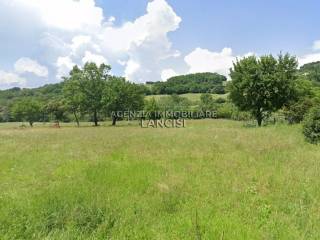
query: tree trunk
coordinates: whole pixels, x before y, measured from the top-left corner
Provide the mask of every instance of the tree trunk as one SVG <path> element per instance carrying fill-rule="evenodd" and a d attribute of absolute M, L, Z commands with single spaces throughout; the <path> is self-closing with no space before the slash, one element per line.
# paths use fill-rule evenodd
<path fill-rule="evenodd" d="M 115 126 L 116 124 L 117 118 L 118 117 L 114 116 L 112 118 L 112 126 Z"/>
<path fill-rule="evenodd" d="M 263 126 L 262 125 L 263 117 L 261 112 L 258 112 L 257 116 L 256 117 L 257 122 L 259 127 Z"/>
<path fill-rule="evenodd" d="M 94 125 L 97 126 L 98 126 L 98 121 L 97 112 L 95 109 L 93 118 L 94 122 Z"/>
<path fill-rule="evenodd" d="M 80 125 L 78 117 L 75 111 L 74 112 L 73 111 L 74 115 L 77 125 L 77 127 L 80 127 Z"/>
<path fill-rule="evenodd" d="M 260 116 L 258 119 L 257 117 L 258 126 L 261 127 L 262 125 L 262 118 Z"/>

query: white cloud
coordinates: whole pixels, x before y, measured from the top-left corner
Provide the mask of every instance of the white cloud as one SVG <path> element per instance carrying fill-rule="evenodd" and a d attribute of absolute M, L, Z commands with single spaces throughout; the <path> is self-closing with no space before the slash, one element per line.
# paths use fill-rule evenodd
<path fill-rule="evenodd" d="M 298 58 L 299 62 L 299 66 L 303 66 L 303 65 L 308 63 L 320 61 L 320 40 L 316 41 L 314 41 L 313 46 L 314 53 L 304 54 L 306 55 L 301 56 Z"/>
<path fill-rule="evenodd" d="M 311 54 L 308 54 L 298 58 L 299 62 L 299 66 L 303 66 L 303 65 L 308 63 L 320 61 L 320 53 L 315 53 Z"/>
<path fill-rule="evenodd" d="M 320 50 L 320 40 L 316 40 L 318 41 L 314 41 L 313 46 L 313 50 L 316 50 L 314 51 L 319 50 Z"/>
<path fill-rule="evenodd" d="M 7 72 L 0 70 L 0 89 L 5 89 L 18 86 L 21 87 L 25 87 L 27 80 L 14 73 Z"/>
<path fill-rule="evenodd" d="M 180 52 L 176 50 L 172 50 L 172 45 L 167 36 L 169 32 L 174 31 L 178 28 L 182 18 L 177 16 L 171 7 L 165 0 L 155 0 L 148 3 L 146 14 L 137 18 L 133 21 L 125 22 L 122 26 L 118 27 L 113 26 L 114 17 L 110 17 L 107 22 L 104 22 L 98 30 L 90 35 L 86 34 L 75 35 L 70 42 L 66 44 L 68 47 L 68 54 L 64 53 L 62 57 L 67 57 L 74 63 L 78 63 L 83 64 L 87 61 L 93 61 L 97 63 L 104 63 L 118 64 L 125 67 L 124 74 L 129 80 L 134 82 L 157 81 L 161 79 L 161 73 L 162 69 L 166 68 L 167 61 L 180 56 Z M 58 76 L 66 72 L 66 64 L 59 64 L 64 66 L 64 71 L 58 66 Z"/>
<path fill-rule="evenodd" d="M 163 69 L 171 68 L 172 59 L 179 59 L 180 52 L 172 48 L 172 44 L 168 37 L 168 33 L 178 29 L 181 21 L 170 5 L 164 0 L 155 0 L 148 2 L 145 14 L 131 21 L 124 22 L 121 26 L 114 26 L 116 18 L 112 16 L 104 17 L 103 9 L 97 6 L 95 0 L 0 0 L 0 21 L 4 22 L 10 19 L 11 27 L 7 29 L 13 37 L 17 35 L 15 29 L 25 29 L 25 38 L 29 40 L 23 47 L 17 44 L 17 54 L 27 48 L 34 49 L 41 54 L 43 61 L 54 64 L 48 65 L 50 71 L 55 71 L 58 79 L 68 73 L 74 64 L 82 65 L 84 61 L 90 59 L 98 62 L 107 61 L 112 65 L 123 66 L 125 75 L 132 81 L 136 82 L 155 81 L 160 81 Z M 28 20 L 21 17 L 23 13 L 28 14 Z M 25 55 L 34 53 L 28 51 Z"/>
<path fill-rule="evenodd" d="M 223 75 L 227 76 L 229 74 L 229 70 L 232 66 L 233 60 L 234 62 L 236 58 L 232 55 L 232 49 L 230 48 L 225 48 L 220 52 L 212 52 L 206 49 L 198 48 L 197 48 L 185 57 L 185 61 L 188 65 L 190 67 L 189 72 L 190 73 L 205 72 L 216 72 Z"/>
<path fill-rule="evenodd" d="M 126 64 L 125 73 L 125 77 L 130 80 L 139 70 L 140 68 L 140 64 L 132 60 L 129 60 Z"/>
<path fill-rule="evenodd" d="M 206 49 L 197 48 L 189 54 L 184 58 L 185 61 L 189 67 L 189 73 L 208 72 L 213 72 L 221 74 L 227 77 L 229 77 L 230 70 L 233 66 L 233 62 L 237 59 L 254 55 L 255 54 L 251 52 L 247 53 L 242 56 L 234 56 L 231 48 L 223 48 L 221 52 L 212 52 Z"/>
<path fill-rule="evenodd" d="M 146 14 L 131 22 L 127 22 L 120 27 L 115 27 L 109 26 L 103 29 L 100 38 L 102 48 L 108 55 L 119 59 L 123 62 L 123 59 L 128 58 L 125 71 L 125 76 L 130 80 L 135 82 L 156 81 L 161 80 L 161 70 L 168 59 L 178 57 L 180 53 L 171 49 L 172 45 L 168 38 L 167 33 L 177 30 L 182 19 L 177 16 L 170 5 L 164 0 L 155 0 L 148 3 Z"/>
<path fill-rule="evenodd" d="M 110 16 L 108 19 L 107 23 L 105 24 L 110 26 L 113 25 L 116 20 L 117 19 L 113 16 Z"/>
<path fill-rule="evenodd" d="M 74 66 L 76 65 L 69 56 L 64 56 L 66 57 L 60 57 L 58 58 L 56 63 L 57 69 L 57 79 L 61 79 L 61 77 L 66 76 L 67 76 Z"/>
<path fill-rule="evenodd" d="M 107 64 L 108 64 L 108 62 L 103 56 L 91 53 L 90 51 L 86 51 L 85 54 L 85 55 L 82 60 L 83 65 L 84 64 L 88 62 L 92 62 L 98 64 L 96 65 L 101 65 L 102 63 Z"/>
<path fill-rule="evenodd" d="M 101 8 L 95 6 L 95 0 L 44 0 L 13 0 L 12 3 L 13 5 L 22 6 L 27 8 L 40 18 L 41 21 L 45 26 L 65 30 L 71 31 L 82 30 L 91 31 L 100 27 L 103 20 L 103 12 Z"/>
<path fill-rule="evenodd" d="M 165 81 L 172 77 L 179 75 L 172 69 L 164 69 L 161 74 L 161 77 L 162 81 Z"/>
<path fill-rule="evenodd" d="M 151 39 L 155 40 L 156 36 L 161 38 L 166 37 L 166 34 L 171 31 L 174 31 L 178 28 L 181 21 L 181 18 L 177 16 L 171 7 L 165 0 L 155 0 L 148 3 L 147 10 L 146 14 L 138 18 L 132 22 L 128 22 L 124 23 L 121 27 L 107 27 L 103 29 L 101 39 L 103 44 L 106 49 L 111 50 L 115 52 L 121 52 L 128 51 L 134 45 L 139 46 L 143 44 L 146 40 Z"/>
<path fill-rule="evenodd" d="M 47 67 L 41 65 L 36 61 L 29 58 L 19 58 L 21 59 L 17 60 L 14 66 L 16 72 L 20 74 L 27 73 L 31 73 L 39 77 L 48 77 L 48 71 Z"/>

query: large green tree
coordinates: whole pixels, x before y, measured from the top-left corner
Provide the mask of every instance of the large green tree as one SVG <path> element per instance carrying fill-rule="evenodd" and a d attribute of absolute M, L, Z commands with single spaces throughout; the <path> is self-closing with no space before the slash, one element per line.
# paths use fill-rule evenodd
<path fill-rule="evenodd" d="M 104 105 L 107 111 L 111 114 L 112 118 L 112 125 L 116 125 L 117 118 L 118 120 L 117 114 L 112 114 L 113 112 L 130 111 L 135 111 L 143 109 L 144 101 L 144 97 L 143 90 L 138 85 L 129 82 L 122 78 L 115 77 L 111 77 L 107 83 L 104 93 L 103 98 Z"/>
<path fill-rule="evenodd" d="M 296 97 L 295 82 L 297 78 L 297 70 L 298 64 L 296 58 L 288 54 L 284 55 L 280 54 L 277 59 L 271 55 L 263 56 L 259 58 L 255 56 L 251 56 L 238 60 L 234 63 L 230 74 L 232 81 L 230 85 L 230 97 L 234 104 L 241 110 L 246 111 L 250 111 L 257 121 L 259 126 L 261 126 L 262 122 L 266 116 L 279 109 Z"/>
<path fill-rule="evenodd" d="M 71 82 L 71 86 L 72 90 L 78 91 L 73 103 L 78 104 L 78 99 L 80 104 L 81 109 L 85 110 L 88 114 L 92 114 L 92 119 L 95 126 L 98 126 L 99 114 L 102 110 L 104 105 L 103 98 L 105 90 L 106 84 L 109 78 L 109 73 L 112 68 L 108 65 L 102 64 L 98 66 L 94 63 L 86 63 L 82 69 L 74 67 L 70 74 L 72 83 Z"/>

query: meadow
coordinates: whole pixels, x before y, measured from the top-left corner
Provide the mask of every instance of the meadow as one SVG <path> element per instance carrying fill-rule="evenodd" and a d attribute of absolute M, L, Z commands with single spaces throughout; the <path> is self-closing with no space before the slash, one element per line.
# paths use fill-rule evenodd
<path fill-rule="evenodd" d="M 194 120 L 187 122 L 187 127 L 183 129 L 142 129 L 135 123 L 120 122 L 117 127 L 111 127 L 108 122 L 99 127 L 91 127 L 89 123 L 79 128 L 70 124 L 64 125 L 58 130 L 49 125 L 35 124 L 34 128 L 19 128 L 19 124 L 0 124 L 0 239 L 163 239 L 320 239 L 320 155 L 319 146 L 306 143 L 301 132 L 301 126 L 281 124 L 259 128 L 248 128 L 241 122 L 222 120 Z"/>
<path fill-rule="evenodd" d="M 186 94 L 180 94 L 179 96 L 187 99 L 192 102 L 200 102 L 200 99 L 202 94 L 200 93 L 188 93 Z M 146 95 L 146 100 L 149 100 L 153 98 L 158 101 L 162 98 L 170 96 L 171 95 L 148 95 L 147 97 Z M 228 95 L 229 94 L 211 94 L 213 99 L 215 100 L 219 98 L 227 99 Z"/>

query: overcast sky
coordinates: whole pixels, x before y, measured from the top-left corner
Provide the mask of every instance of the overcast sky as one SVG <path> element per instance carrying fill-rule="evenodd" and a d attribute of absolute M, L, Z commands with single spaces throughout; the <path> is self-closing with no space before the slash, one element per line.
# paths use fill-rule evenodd
<path fill-rule="evenodd" d="M 139 82 L 166 80 L 173 75 L 200 72 L 217 72 L 227 76 L 235 58 L 253 54 L 257 55 L 284 52 L 289 52 L 299 58 L 300 64 L 320 60 L 320 31 L 317 27 L 320 21 L 320 2 L 316 0 L 303 1 L 275 0 L 264 1 L 250 0 L 243 1 L 235 0 L 222 1 L 208 0 L 77 0 L 0 0 L 0 89 L 15 87 L 34 87 L 61 81 L 61 77 L 67 75 L 74 64 L 81 65 L 88 61 L 111 64 L 113 74 L 124 76 L 130 81 Z"/>

